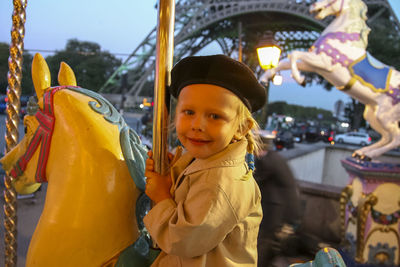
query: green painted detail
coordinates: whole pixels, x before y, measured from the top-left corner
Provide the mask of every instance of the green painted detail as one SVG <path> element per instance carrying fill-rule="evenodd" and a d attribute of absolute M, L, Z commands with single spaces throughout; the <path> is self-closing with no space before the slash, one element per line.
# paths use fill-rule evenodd
<path fill-rule="evenodd" d="M 141 192 L 145 192 L 145 184 L 146 184 L 144 176 L 145 168 L 145 161 L 147 158 L 147 148 L 142 144 L 140 139 L 136 132 L 125 125 L 120 132 L 120 139 L 121 149 L 127 165 L 131 176 L 135 183 L 137 187 Z"/>
<path fill-rule="evenodd" d="M 150 241 L 150 235 L 145 227 L 143 220 L 146 214 L 150 211 L 151 207 L 151 201 L 149 197 L 144 193 L 142 193 L 137 199 L 135 213 L 139 231 L 141 235 L 147 236 Z"/>
<path fill-rule="evenodd" d="M 340 254 L 337 250 L 333 248 L 328 247 L 326 248 L 320 249 L 317 253 L 314 260 L 304 263 L 291 264 L 289 267 L 346 267 L 346 265 L 343 260 Z"/>
<path fill-rule="evenodd" d="M 81 93 L 92 98 L 96 100 L 97 101 L 91 101 L 88 103 L 91 108 L 96 112 L 104 116 L 104 119 L 113 124 L 117 125 L 120 131 L 122 127 L 126 125 L 126 124 L 123 118 L 120 114 L 115 108 L 109 101 L 99 94 L 90 90 L 78 87 L 67 87 L 67 89 L 77 92 Z"/>
<path fill-rule="evenodd" d="M 132 266 L 145 267 L 150 266 L 155 259 L 158 255 L 160 251 L 151 248 L 151 240 L 150 235 L 144 225 L 143 220 L 144 217 L 151 207 L 151 201 L 143 192 L 138 198 L 136 202 L 136 217 L 140 234 L 139 238 L 131 245 L 124 250 L 119 256 L 116 266 L 119 267 Z"/>
<path fill-rule="evenodd" d="M 159 254 L 161 250 L 156 250 L 149 247 L 149 240 L 142 236 L 140 236 L 136 242 L 127 248 L 121 253 L 115 266 L 118 267 L 129 267 L 133 266 L 138 267 L 147 267 L 151 265 Z"/>

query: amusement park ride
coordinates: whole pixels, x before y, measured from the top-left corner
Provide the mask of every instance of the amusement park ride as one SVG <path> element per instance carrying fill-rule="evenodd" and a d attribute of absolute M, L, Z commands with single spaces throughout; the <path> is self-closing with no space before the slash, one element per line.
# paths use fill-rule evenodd
<path fill-rule="evenodd" d="M 150 266 L 150 241 L 141 221 L 150 204 L 143 192 L 144 188 L 144 162 L 146 150 L 135 133 L 129 129 L 116 109 L 100 95 L 89 90 L 78 87 L 73 72 L 65 63 L 61 64 L 58 80 L 59 86 L 51 87 L 49 70 L 43 58 L 37 54 L 31 67 L 37 100 L 31 99 L 28 115 L 24 119 L 26 134 L 18 145 L 19 101 L 26 1 L 14 1 L 12 44 L 10 48 L 10 63 L 7 116 L 6 155 L 0 160 L 7 174 L 5 178 L 5 209 L 6 266 L 16 266 L 16 193 L 25 194 L 36 191 L 42 182 L 49 182 L 44 210 L 31 241 L 26 262 L 26 266 Z M 373 145 L 356 150 L 353 157 L 342 161 L 344 168 L 349 172 L 349 185 L 343 190 L 341 202 L 344 250 L 359 263 L 380 263 L 391 265 L 400 265 L 400 198 L 400 165 L 385 163 L 374 160 L 380 155 L 400 144 L 400 131 L 398 123 L 400 116 L 400 72 L 382 64 L 371 63 L 366 52 L 368 29 L 365 23 L 366 5 L 360 0 L 322 0 L 310 5 L 310 12 L 316 12 L 318 21 L 331 14 L 337 16 L 315 41 L 309 52 L 293 51 L 289 56 L 289 61 L 283 61 L 278 67 L 267 72 L 263 79 L 268 79 L 281 69 L 291 69 L 294 77 L 300 84 L 304 81 L 298 70 L 317 72 L 334 85 L 366 105 L 365 117 L 374 129 L 381 133 L 382 139 Z M 149 70 L 156 67 L 153 148 L 157 171 L 164 173 L 166 169 L 166 133 L 168 112 L 165 105 L 165 89 L 169 82 L 169 75 L 173 62 L 175 4 L 173 0 L 159 1 L 159 15 L 154 47 L 156 55 L 153 61 L 143 61 L 141 76 L 135 83 L 138 87 L 147 79 Z M 206 15 L 194 23 L 191 17 L 181 16 L 177 26 L 179 34 L 175 36 L 176 43 L 184 46 L 177 58 L 196 52 L 186 42 L 197 27 L 211 24 L 220 18 Z M 327 248 L 322 254 L 317 254 L 314 264 L 328 259 L 326 255 L 332 256 L 330 266 L 344 266 L 339 256 Z M 178 1 L 177 10 L 193 10 L 202 6 L 196 1 Z M 225 12 L 239 12 L 240 2 L 223 8 Z M 262 8 L 262 1 L 254 1 L 252 8 Z M 136 94 L 139 89 L 131 88 Z M 264 7 L 273 8 L 270 3 Z M 202 38 L 205 43 L 210 39 Z M 128 257 L 133 254 L 134 260 Z"/>
<path fill-rule="evenodd" d="M 394 164 L 382 162 L 375 160 L 382 154 L 400 146 L 400 72 L 376 60 L 366 51 L 370 29 L 366 24 L 367 5 L 361 0 L 321 0 L 311 5 L 310 12 L 316 13 L 316 18 L 321 19 L 333 14 L 335 18 L 324 30 L 308 52 L 300 51 L 294 51 L 288 56 L 288 60 L 280 62 L 276 68 L 268 70 L 261 79 L 271 79 L 279 70 L 290 69 L 295 80 L 300 84 L 304 83 L 304 78 L 298 70 L 318 73 L 338 89 L 365 104 L 364 118 L 370 123 L 371 127 L 381 134 L 382 138 L 378 142 L 354 151 L 352 157 L 341 161 L 349 176 L 349 183 L 343 191 L 341 199 L 341 209 L 343 241 L 348 252 L 359 263 L 394 265 L 400 265 L 400 164 Z"/>
<path fill-rule="evenodd" d="M 76 86 L 75 74 L 65 63 L 61 65 L 58 79 L 60 86 L 50 87 L 50 72 L 41 54 L 36 54 L 32 64 L 32 75 L 38 101 L 29 103 L 29 113 L 24 119 L 26 133 L 20 143 L 1 160 L 3 168 L 12 178 L 12 184 L 18 194 L 29 194 L 37 190 L 42 182 L 48 182 L 46 203 L 32 239 L 26 261 L 26 266 L 53 266 L 60 261 L 70 266 L 106 266 L 116 261 L 115 256 L 135 242 L 143 230 L 137 225 L 145 211 L 139 212 L 140 207 L 145 207 L 144 188 L 144 160 L 147 151 L 140 143 L 139 137 L 127 127 L 122 117 L 110 103 L 98 94 Z M 54 248 L 48 255 L 49 248 Z"/>

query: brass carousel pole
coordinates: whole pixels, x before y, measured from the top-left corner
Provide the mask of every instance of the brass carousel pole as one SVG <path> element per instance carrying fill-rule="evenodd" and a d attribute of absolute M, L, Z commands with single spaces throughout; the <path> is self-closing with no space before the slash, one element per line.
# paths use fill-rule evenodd
<path fill-rule="evenodd" d="M 159 0 L 158 7 L 158 13 L 156 55 L 156 67 L 155 74 L 154 91 L 153 134 L 153 157 L 155 165 L 155 171 L 163 175 L 165 175 L 168 169 L 168 160 L 167 156 L 168 148 L 167 144 L 168 116 L 168 112 L 166 104 L 166 88 L 170 83 L 170 77 L 173 61 L 174 37 L 175 4 L 175 0 Z"/>
<path fill-rule="evenodd" d="M 25 28 L 24 27 L 26 16 L 25 10 L 27 5 L 27 0 L 13 0 L 14 9 L 12 17 L 13 24 L 11 34 L 10 56 L 8 62 L 9 66 L 7 96 L 8 99 L 6 113 L 6 136 L 5 134 L 6 147 L 5 152 L 8 152 L 17 144 L 19 137 L 18 127 L 19 123 L 20 99 L 21 92 L 22 66 Z M 5 203 L 3 207 L 5 216 L 4 220 L 5 236 L 5 266 L 9 267 L 16 266 L 17 262 L 17 212 L 16 193 L 11 184 L 11 177 L 6 175 L 4 178 L 5 189 L 4 194 Z"/>

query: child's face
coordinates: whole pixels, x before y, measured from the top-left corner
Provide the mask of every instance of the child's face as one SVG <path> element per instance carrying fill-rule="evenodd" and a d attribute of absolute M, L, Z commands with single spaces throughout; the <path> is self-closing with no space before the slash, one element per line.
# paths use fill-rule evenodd
<path fill-rule="evenodd" d="M 204 84 L 196 84 L 187 86 L 180 92 L 176 109 L 176 129 L 178 137 L 183 146 L 196 158 L 205 159 L 223 150 L 232 140 L 235 134 L 240 136 L 238 132 L 238 127 L 237 112 L 240 101 L 237 96 L 228 90 L 219 86 Z"/>

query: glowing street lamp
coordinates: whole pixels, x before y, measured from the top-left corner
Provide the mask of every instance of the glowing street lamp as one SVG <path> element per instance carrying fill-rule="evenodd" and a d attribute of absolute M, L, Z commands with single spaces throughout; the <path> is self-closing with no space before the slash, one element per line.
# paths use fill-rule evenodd
<path fill-rule="evenodd" d="M 277 45 L 269 43 L 257 48 L 257 52 L 260 66 L 265 70 L 277 67 L 280 58 L 281 50 Z"/>
<path fill-rule="evenodd" d="M 281 51 L 281 49 L 277 44 L 274 39 L 272 32 L 268 31 L 265 35 L 264 37 L 259 43 L 256 48 L 259 61 L 259 63 L 262 69 L 266 70 L 268 69 L 277 67 L 277 66 L 279 62 Z"/>
<path fill-rule="evenodd" d="M 274 39 L 273 33 L 271 31 L 267 31 L 264 36 L 264 37 L 258 44 L 256 48 L 259 61 L 261 68 L 265 70 L 277 67 L 280 59 L 281 49 L 277 44 Z M 261 124 L 264 128 L 266 123 L 267 117 L 267 110 L 269 90 L 269 82 L 264 85 L 266 90 L 267 96 L 266 103 L 262 111 L 261 118 Z M 277 78 L 276 83 L 278 86 L 283 81 L 281 80 L 279 82 L 279 78 Z M 281 79 L 282 78 L 283 77 L 279 75 Z M 275 85 L 275 80 L 274 83 Z"/>
<path fill-rule="evenodd" d="M 262 41 L 260 43 L 260 47 L 257 47 L 257 52 L 259 61 L 261 68 L 265 70 L 277 67 L 277 66 L 279 62 L 281 51 L 280 47 L 273 41 L 272 36 L 270 40 Z M 274 85 L 281 85 L 282 83 L 283 77 L 278 73 L 274 75 L 273 80 L 272 80 Z"/>

